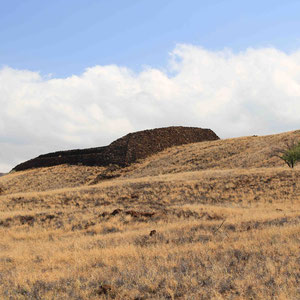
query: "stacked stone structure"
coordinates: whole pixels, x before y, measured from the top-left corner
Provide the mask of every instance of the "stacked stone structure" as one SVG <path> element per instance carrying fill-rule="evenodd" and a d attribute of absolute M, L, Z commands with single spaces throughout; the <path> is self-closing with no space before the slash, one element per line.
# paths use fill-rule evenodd
<path fill-rule="evenodd" d="M 170 127 L 153 129 L 130 133 L 123 137 L 118 139 L 107 146 L 85 149 L 81 149 L 55 152 L 38 156 L 38 157 L 19 164 L 13 170 L 18 171 L 35 168 L 47 167 L 64 164 L 76 165 L 99 166 L 117 165 L 121 167 L 124 167 L 158 152 L 170 147 L 184 144 L 216 140 L 220 138 L 211 130 L 193 127 L 179 127 Z"/>

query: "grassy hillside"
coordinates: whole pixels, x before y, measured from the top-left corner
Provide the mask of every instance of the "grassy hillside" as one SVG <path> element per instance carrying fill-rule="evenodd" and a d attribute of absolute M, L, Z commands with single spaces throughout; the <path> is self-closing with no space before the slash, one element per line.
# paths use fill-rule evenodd
<path fill-rule="evenodd" d="M 300 131 L 294 131 L 275 135 L 246 137 L 205 142 L 190 144 L 167 149 L 140 162 L 123 169 L 117 168 L 116 169 L 100 167 L 74 166 L 62 165 L 54 167 L 35 169 L 13 173 L 1 178 L 0 183 L 7 194 L 11 193 L 37 191 L 43 191 L 55 189 L 82 186 L 100 182 L 102 178 L 96 179 L 102 174 L 107 174 L 119 176 L 122 178 L 138 178 L 143 177 L 194 171 L 203 171 L 227 169 L 275 168 L 285 166 L 284 162 L 271 154 L 274 148 L 284 147 L 285 143 L 294 139 L 300 139 Z"/>
<path fill-rule="evenodd" d="M 299 168 L 288 169 L 279 158 L 271 156 L 273 147 L 280 147 L 287 141 L 300 137 L 300 131 L 262 137 L 248 137 L 193 144 L 171 148 L 125 169 L 112 168 L 108 169 L 79 166 L 61 166 L 14 173 L 1 177 L 0 214 L 0 298 L 9 299 L 231 299 L 299 299 L 300 261 L 299 251 L 300 235 L 300 199 Z M 108 180 L 102 180 L 106 177 L 119 176 Z"/>
<path fill-rule="evenodd" d="M 128 176 L 133 177 L 150 176 L 162 174 L 213 169 L 240 169 L 263 168 L 271 168 L 284 166 L 283 161 L 272 155 L 274 149 L 284 147 L 286 143 L 295 139 L 300 140 L 300 131 L 295 131 L 275 135 L 244 137 L 191 144 L 178 147 L 171 148 L 145 160 L 133 173 Z"/>

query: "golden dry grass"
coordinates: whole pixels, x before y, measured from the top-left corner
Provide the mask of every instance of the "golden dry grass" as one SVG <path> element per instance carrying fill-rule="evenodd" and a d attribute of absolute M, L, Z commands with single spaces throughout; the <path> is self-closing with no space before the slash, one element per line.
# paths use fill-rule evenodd
<path fill-rule="evenodd" d="M 81 166 L 61 166 L 10 174 L 0 178 L 1 191 L 0 203 L 0 298 L 7 299 L 198 299 L 300 299 L 300 168 L 290 170 L 277 158 L 271 156 L 272 148 L 282 144 L 287 140 L 300 136 L 299 131 L 264 137 L 249 137 L 193 144 L 172 148 L 125 169 L 110 172 L 121 177 L 104 181 L 97 180 L 97 175 L 108 170 Z"/>

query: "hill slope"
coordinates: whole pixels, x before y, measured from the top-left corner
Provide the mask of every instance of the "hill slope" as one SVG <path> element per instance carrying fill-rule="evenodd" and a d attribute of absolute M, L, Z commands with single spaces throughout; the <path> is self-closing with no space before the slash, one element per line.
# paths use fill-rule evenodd
<path fill-rule="evenodd" d="M 0 236 L 0 298 L 7 299 L 204 299 L 299 299 L 300 183 L 300 168 L 289 169 L 279 158 L 272 156 L 272 147 L 278 147 L 295 138 L 300 139 L 300 131 L 260 137 L 247 137 L 198 143 L 174 147 L 153 155 L 126 168 L 74 166 L 64 165 L 12 173 L 0 178 Z"/>
<path fill-rule="evenodd" d="M 192 171 L 215 169 L 230 169 L 241 168 L 245 169 L 256 168 L 271 168 L 285 166 L 284 162 L 277 157 L 272 155 L 275 148 L 284 148 L 286 143 L 296 139 L 300 139 L 300 131 L 293 131 L 274 135 L 245 137 L 213 141 L 200 143 L 196 143 L 168 149 L 144 160 L 134 172 L 130 173 L 129 177 L 152 176 L 160 174 L 176 173 Z"/>
<path fill-rule="evenodd" d="M 9 193 L 41 191 L 63 188 L 76 187 L 98 183 L 107 178 L 121 177 L 122 178 L 135 178 L 185 172 L 206 170 L 237 169 L 265 168 L 284 167 L 285 165 L 283 161 L 276 157 L 272 156 L 273 148 L 280 147 L 284 147 L 285 143 L 296 138 L 300 138 L 300 131 L 293 131 L 274 135 L 255 137 L 246 137 L 197 143 L 190 144 L 169 148 L 159 153 L 153 155 L 141 161 L 126 168 L 108 167 L 71 166 L 63 165 L 45 168 L 40 168 L 19 172 L 9 174 L 1 178 L 0 183 L 5 193 Z"/>

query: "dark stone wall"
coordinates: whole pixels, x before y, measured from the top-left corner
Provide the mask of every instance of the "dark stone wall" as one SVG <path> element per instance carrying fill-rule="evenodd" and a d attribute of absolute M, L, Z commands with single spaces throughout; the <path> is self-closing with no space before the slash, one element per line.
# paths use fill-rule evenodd
<path fill-rule="evenodd" d="M 63 164 L 80 164 L 90 166 L 106 166 L 113 164 L 123 167 L 163 150 L 169 147 L 185 144 L 206 141 L 216 140 L 220 138 L 211 130 L 193 127 L 168 127 L 141 131 L 129 134 L 113 142 L 109 146 L 85 149 L 81 149 L 65 151 L 60 151 L 38 156 L 38 157 L 17 165 L 13 170 L 18 171 L 34 168 L 53 166 Z"/>

